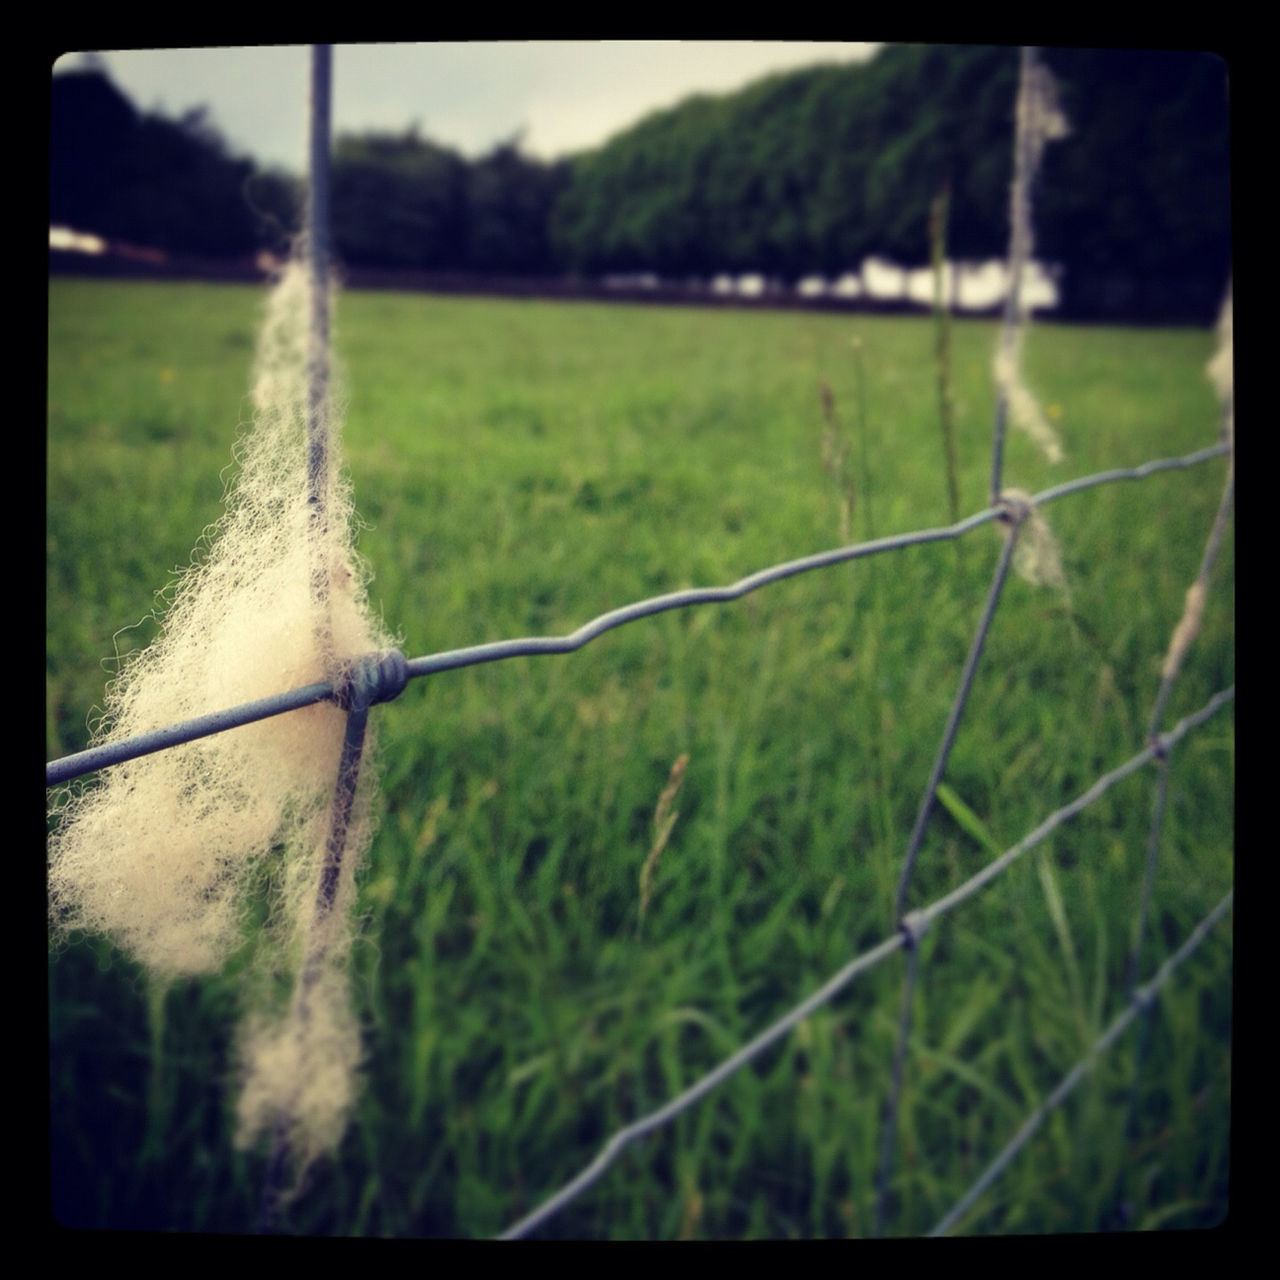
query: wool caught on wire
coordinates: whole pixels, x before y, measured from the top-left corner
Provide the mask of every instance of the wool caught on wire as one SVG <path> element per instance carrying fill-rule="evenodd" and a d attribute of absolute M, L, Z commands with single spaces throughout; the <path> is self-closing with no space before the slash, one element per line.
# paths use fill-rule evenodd
<path fill-rule="evenodd" d="M 50 801 L 59 823 L 49 843 L 50 916 L 56 937 L 83 930 L 107 936 L 161 982 L 218 971 L 241 944 L 257 945 L 246 997 L 238 1139 L 247 1146 L 265 1129 L 284 1123 L 299 1166 L 338 1141 L 354 1094 L 359 1042 L 346 976 L 355 873 L 372 837 L 370 798 L 377 779 L 367 760 L 354 798 L 340 876 L 317 952 L 315 889 L 327 844 L 347 712 L 327 701 L 121 764 L 91 785 L 60 789 Z M 354 660 L 390 645 L 368 605 L 365 571 L 355 552 L 353 500 L 338 457 L 338 414 L 326 412 L 328 444 L 324 475 L 313 477 L 308 459 L 308 275 L 297 254 L 269 296 L 254 369 L 254 425 L 235 450 L 241 468 L 222 515 L 176 583 L 156 642 L 130 659 L 109 689 L 97 741 L 136 734 L 313 682 L 335 680 Z M 317 953 L 322 963 L 303 1003 L 272 998 Z M 270 897 L 266 927 L 250 940 L 245 921 L 264 885 Z M 326 519 L 313 519 L 317 484 Z"/>

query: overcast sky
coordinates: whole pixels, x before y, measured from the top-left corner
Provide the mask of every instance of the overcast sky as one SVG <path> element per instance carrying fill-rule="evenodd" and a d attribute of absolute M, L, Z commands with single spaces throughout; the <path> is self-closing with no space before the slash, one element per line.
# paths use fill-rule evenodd
<path fill-rule="evenodd" d="M 828 62 L 865 60 L 875 49 L 875 44 L 742 41 L 546 41 L 339 45 L 334 50 L 333 115 L 335 131 L 400 130 L 417 121 L 423 134 L 472 158 L 522 130 L 525 152 L 545 158 L 596 145 L 653 110 L 672 105 L 695 92 L 727 93 L 776 70 Z M 309 60 L 307 45 L 239 48 L 102 51 L 111 78 L 139 108 L 176 116 L 192 107 L 206 106 L 233 151 L 300 172 L 304 169 Z M 55 63 L 54 73 L 84 65 L 80 54 L 66 54 Z"/>

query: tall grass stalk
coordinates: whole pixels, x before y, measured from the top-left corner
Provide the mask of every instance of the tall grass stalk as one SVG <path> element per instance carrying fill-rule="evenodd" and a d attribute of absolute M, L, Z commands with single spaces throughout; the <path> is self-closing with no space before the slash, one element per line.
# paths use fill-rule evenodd
<path fill-rule="evenodd" d="M 958 483 L 954 415 L 954 400 L 951 375 L 951 318 L 950 307 L 944 295 L 946 271 L 946 236 L 951 187 L 946 183 L 930 204 L 930 240 L 933 276 L 934 360 L 948 497 L 949 522 L 954 523 L 960 519 L 960 500 Z M 962 554 L 961 545 L 957 542 L 957 554 Z"/>
<path fill-rule="evenodd" d="M 866 398 L 866 375 L 863 339 L 856 334 L 850 341 L 854 359 L 856 419 L 856 430 L 859 443 L 860 471 L 859 479 L 863 496 L 863 509 L 865 516 L 865 535 L 868 540 L 874 540 L 877 536 L 873 508 L 873 486 L 870 459 L 871 455 L 870 432 Z"/>
<path fill-rule="evenodd" d="M 852 477 L 845 475 L 850 445 L 843 435 L 832 389 L 825 377 L 820 383 L 820 395 L 824 424 L 822 447 L 822 462 L 824 471 L 830 477 L 838 504 L 838 531 L 841 544 L 848 545 L 852 540 L 852 515 L 856 500 L 856 490 Z"/>
<path fill-rule="evenodd" d="M 653 841 L 644 862 L 640 877 L 640 892 L 637 927 L 637 935 L 642 928 L 652 895 L 654 877 L 659 859 L 669 840 L 680 813 L 671 808 L 680 788 L 689 758 L 687 753 L 681 755 L 672 766 L 667 783 L 659 797 L 653 817 Z"/>

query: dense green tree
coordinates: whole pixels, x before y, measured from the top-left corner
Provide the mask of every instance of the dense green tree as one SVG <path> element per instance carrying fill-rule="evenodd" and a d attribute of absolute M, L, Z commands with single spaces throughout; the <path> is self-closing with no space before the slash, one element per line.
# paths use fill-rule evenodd
<path fill-rule="evenodd" d="M 255 172 L 251 162 L 231 155 L 206 111 L 198 108 L 173 121 L 157 113 L 140 114 L 100 69 L 90 69 L 57 74 L 51 80 L 50 221 L 113 239 L 165 250 L 216 258 L 249 254 L 263 239 L 265 228 L 245 192 Z"/>
<path fill-rule="evenodd" d="M 930 203 L 945 186 L 951 191 L 948 239 L 952 255 L 959 258 L 983 258 L 1002 255 L 1007 242 L 1009 181 L 1011 176 L 1014 105 L 1017 85 L 1017 51 L 1008 47 L 912 45 L 888 48 L 870 64 L 856 86 L 871 115 L 866 127 L 875 144 L 865 155 L 863 175 L 863 209 L 878 252 L 905 266 L 926 266 L 930 256 L 928 225 Z"/>
<path fill-rule="evenodd" d="M 139 115 L 127 97 L 99 70 L 81 70 L 59 74 L 52 79 L 50 106 L 50 166 L 49 211 L 51 224 L 70 226 L 82 231 L 106 234 L 105 211 L 119 182 L 119 175 L 139 126 Z"/>
<path fill-rule="evenodd" d="M 419 136 L 416 125 L 401 134 L 339 135 L 334 152 L 332 175 L 332 218 L 334 243 L 340 257 L 349 265 L 429 269 L 465 267 L 467 248 L 466 203 L 466 162 L 456 153 Z"/>
<path fill-rule="evenodd" d="M 707 176 L 714 165 L 714 150 L 726 136 L 719 102 L 701 94 L 672 109 L 654 114 L 604 147 L 574 159 L 571 178 L 553 210 L 551 229 L 553 245 L 562 263 L 581 271 L 649 269 L 669 275 L 699 273 L 715 265 L 715 248 L 710 242 L 705 193 Z"/>
<path fill-rule="evenodd" d="M 929 262 L 929 204 L 944 187 L 950 191 L 949 252 L 958 259 L 1001 257 L 1007 246 L 1018 52 L 1009 46 L 889 46 L 863 65 L 819 67 L 768 77 L 733 95 L 695 98 L 652 116 L 574 161 L 571 181 L 553 214 L 553 240 L 564 261 L 580 270 L 757 271 L 784 278 L 854 269 L 871 253 L 914 267 Z M 1049 148 L 1036 192 L 1037 254 L 1059 267 L 1067 313 L 1208 319 L 1223 288 L 1230 260 L 1228 129 L 1225 68 L 1214 57 L 1193 53 L 1053 48 L 1043 55 L 1058 79 L 1072 134 Z"/>
<path fill-rule="evenodd" d="M 519 274 L 547 274 L 558 269 L 549 239 L 550 212 L 569 175 L 565 163 L 545 164 L 520 153 L 518 137 L 502 143 L 468 167 L 467 175 L 467 264 L 471 269 Z"/>
<path fill-rule="evenodd" d="M 154 114 L 142 118 L 120 173 L 114 199 L 107 206 L 119 237 L 157 248 L 215 258 L 232 257 L 249 253 L 256 247 L 258 229 L 244 190 L 254 170 L 251 161 L 229 157 L 220 137 L 201 108 L 172 121 Z"/>
<path fill-rule="evenodd" d="M 1167 51 L 1056 49 L 1045 51 L 1045 59 L 1057 75 L 1073 135 L 1047 152 L 1037 212 L 1037 251 L 1065 266 L 1060 296 L 1065 313 L 1086 316 L 1113 314 L 1152 319 L 1209 320 L 1220 304 L 1231 262 L 1229 128 L 1226 66 L 1207 53 Z"/>
<path fill-rule="evenodd" d="M 808 226 L 815 183 L 814 157 L 802 125 L 811 77 L 804 73 L 789 73 L 766 77 L 730 100 L 726 114 L 730 136 L 715 148 L 709 195 L 713 224 L 719 233 L 714 246 L 724 254 L 724 265 L 739 271 L 755 271 L 792 281 L 813 268 L 814 254 Z"/>

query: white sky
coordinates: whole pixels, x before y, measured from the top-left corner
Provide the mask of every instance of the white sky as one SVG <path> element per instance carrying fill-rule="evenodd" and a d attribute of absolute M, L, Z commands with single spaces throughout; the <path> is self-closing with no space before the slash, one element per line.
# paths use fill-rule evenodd
<path fill-rule="evenodd" d="M 827 62 L 865 60 L 878 46 L 874 44 L 743 41 L 533 41 L 339 45 L 334 50 L 333 119 L 335 131 L 400 130 L 417 120 L 423 135 L 473 158 L 522 130 L 525 151 L 545 159 L 598 144 L 653 110 L 672 105 L 695 92 L 729 93 L 772 71 Z M 310 54 L 307 46 L 105 51 L 108 74 L 139 108 L 175 116 L 192 107 L 206 106 L 232 151 L 303 172 Z M 54 73 L 81 65 L 81 56 L 69 52 L 54 64 Z"/>

